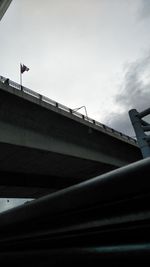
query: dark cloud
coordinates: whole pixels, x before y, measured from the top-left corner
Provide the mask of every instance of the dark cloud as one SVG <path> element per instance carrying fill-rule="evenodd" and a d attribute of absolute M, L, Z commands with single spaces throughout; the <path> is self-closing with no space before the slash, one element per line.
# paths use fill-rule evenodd
<path fill-rule="evenodd" d="M 131 136 L 135 135 L 132 128 L 130 120 L 128 115 L 128 111 L 133 108 L 137 109 L 139 111 L 145 110 L 146 108 L 150 107 L 150 77 L 149 73 L 150 65 L 150 52 L 148 55 L 128 65 L 125 70 L 124 77 L 122 84 L 120 87 L 120 92 L 115 96 L 114 101 L 115 106 L 117 106 L 119 111 L 108 115 L 106 119 L 107 124 L 114 128 Z"/>
<path fill-rule="evenodd" d="M 148 0 L 141 0 L 139 8 L 139 13 L 138 11 L 139 18 L 144 19 L 150 18 L 150 1 Z"/>
<path fill-rule="evenodd" d="M 150 62 L 150 55 L 147 56 L 129 65 L 128 66 L 125 72 L 123 84 L 121 88 L 120 92 L 116 97 L 115 102 L 120 105 L 126 109 L 128 106 L 129 110 L 131 108 L 136 108 L 140 110 L 141 110 L 150 104 L 150 94 L 149 90 L 150 84 L 149 72 Z"/>
<path fill-rule="evenodd" d="M 115 113 L 111 114 L 109 118 L 106 118 L 106 124 L 113 128 L 114 129 L 119 131 L 125 134 L 134 138 L 135 136 L 134 130 L 133 129 L 131 125 L 130 118 L 129 120 L 128 112 L 125 112 L 121 113 Z"/>

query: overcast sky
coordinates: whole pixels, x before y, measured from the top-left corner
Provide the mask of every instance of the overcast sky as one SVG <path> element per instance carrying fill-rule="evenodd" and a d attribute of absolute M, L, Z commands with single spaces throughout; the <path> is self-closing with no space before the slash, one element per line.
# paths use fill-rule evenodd
<path fill-rule="evenodd" d="M 0 24 L 0 32 L 1 36 L 0 49 L 1 53 L 0 74 L 13 80 L 19 83 L 19 64 L 21 62 L 31 69 L 23 74 L 23 85 L 67 106 L 71 108 L 76 108 L 85 105 L 89 116 L 112 127 L 128 134 L 133 135 L 131 124 L 128 117 L 128 112 L 130 108 L 145 109 L 149 106 L 150 100 L 149 88 L 150 42 L 150 0 L 43 0 L 13 0 L 10 6 Z M 84 113 L 85 110 L 79 110 Z"/>

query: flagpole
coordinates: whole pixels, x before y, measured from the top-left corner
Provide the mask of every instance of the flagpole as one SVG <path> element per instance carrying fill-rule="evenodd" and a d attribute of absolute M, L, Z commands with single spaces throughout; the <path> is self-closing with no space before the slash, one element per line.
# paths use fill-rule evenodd
<path fill-rule="evenodd" d="M 22 91 L 22 75 L 21 66 L 21 62 L 20 65 L 20 87 Z"/>
<path fill-rule="evenodd" d="M 29 71 L 29 68 L 23 64 L 23 66 L 20 62 L 20 86 L 21 90 L 23 90 L 22 81 L 22 75 L 25 71 Z"/>

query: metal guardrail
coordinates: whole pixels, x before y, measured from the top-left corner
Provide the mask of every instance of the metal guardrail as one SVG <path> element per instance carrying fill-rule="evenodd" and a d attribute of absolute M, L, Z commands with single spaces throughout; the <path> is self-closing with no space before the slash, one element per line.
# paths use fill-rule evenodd
<path fill-rule="evenodd" d="M 22 266 L 62 266 L 62 262 L 67 266 L 108 266 L 128 266 L 138 266 L 139 261 L 141 266 L 149 266 L 150 262 L 150 186 L 149 178 L 150 166 L 150 158 L 130 164 L 129 165 L 104 174 L 91 179 L 40 198 L 6 211 L 0 214 L 0 266 L 6 266 L 17 265 L 20 261 Z"/>
<path fill-rule="evenodd" d="M 17 83 L 9 79 L 2 76 L 0 76 L 0 80 L 2 83 L 6 83 L 6 82 L 12 87 L 36 98 L 53 106 L 66 112 L 70 113 L 75 116 L 86 121 L 90 123 L 88 124 L 92 124 L 97 126 L 104 130 L 106 133 L 110 133 L 114 135 L 116 138 L 116 136 L 122 138 L 120 139 L 125 140 L 135 144 L 137 144 L 137 142 L 135 139 L 120 132 L 99 122 L 95 120 L 69 108 L 68 107 L 57 102 L 36 92 Z"/>

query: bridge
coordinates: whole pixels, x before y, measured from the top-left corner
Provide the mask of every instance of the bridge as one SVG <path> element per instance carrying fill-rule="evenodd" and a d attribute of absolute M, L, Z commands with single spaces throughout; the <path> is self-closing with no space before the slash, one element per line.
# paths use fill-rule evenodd
<path fill-rule="evenodd" d="M 13 0 L 1 0 L 0 3 L 0 20 L 1 20 L 7 10 L 9 6 L 12 1 Z"/>
<path fill-rule="evenodd" d="M 7 192 L 7 197 L 19 196 L 24 197 L 37 197 L 77 183 L 95 176 L 123 166 L 140 159 L 141 155 L 136 140 L 100 123 L 86 116 L 35 92 L 2 76 L 0 76 L 0 149 L 0 173 L 1 177 L 0 190 L 0 196 L 4 197 Z"/>

